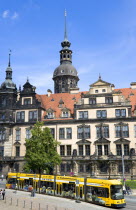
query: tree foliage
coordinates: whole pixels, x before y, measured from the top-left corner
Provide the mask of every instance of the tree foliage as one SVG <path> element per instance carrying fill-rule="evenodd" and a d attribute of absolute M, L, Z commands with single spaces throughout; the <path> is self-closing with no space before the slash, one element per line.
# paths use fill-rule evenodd
<path fill-rule="evenodd" d="M 40 173 L 44 171 L 42 170 L 46 170 L 46 173 L 49 173 L 51 169 L 52 168 L 53 168 L 61 163 L 61 158 L 59 154 L 57 152 L 57 145 L 59 144 L 53 137 L 51 133 L 49 128 L 45 127 L 44 129 L 43 126 L 43 122 L 37 122 L 34 126 L 34 127 L 31 131 L 32 136 L 31 137 L 30 139 L 26 139 L 26 153 L 25 157 L 26 163 L 24 168 L 28 171 L 33 170 L 31 171 Z"/>

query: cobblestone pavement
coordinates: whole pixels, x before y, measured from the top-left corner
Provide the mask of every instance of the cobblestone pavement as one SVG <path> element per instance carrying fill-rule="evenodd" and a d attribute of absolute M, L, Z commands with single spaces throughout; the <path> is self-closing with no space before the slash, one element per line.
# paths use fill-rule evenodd
<path fill-rule="evenodd" d="M 92 204 L 86 203 L 85 202 L 77 203 L 73 200 L 57 197 L 45 195 L 41 195 L 37 194 L 36 195 L 35 197 L 31 197 L 29 192 L 17 191 L 17 192 L 14 190 L 10 190 L 6 189 L 6 200 L 0 200 L 0 209 L 3 210 L 46 210 L 79 210 L 79 208 L 85 210 L 96 210 L 107 209 L 107 207 L 103 207 Z"/>

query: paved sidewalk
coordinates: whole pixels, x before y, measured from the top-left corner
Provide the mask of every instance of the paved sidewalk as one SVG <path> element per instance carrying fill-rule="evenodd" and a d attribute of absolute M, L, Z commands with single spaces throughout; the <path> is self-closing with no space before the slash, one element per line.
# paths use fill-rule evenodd
<path fill-rule="evenodd" d="M 45 210 L 80 210 L 78 209 L 91 210 L 108 209 L 105 207 L 103 207 L 92 204 L 86 203 L 85 202 L 77 203 L 73 200 L 57 197 L 45 195 L 41 195 L 37 194 L 36 195 L 35 197 L 30 197 L 30 193 L 29 192 L 17 191 L 17 193 L 15 193 L 15 190 L 10 190 L 6 189 L 6 202 L 2 200 L 0 200 L 0 209 L 3 210 Z M 39 205 L 40 203 L 40 207 Z"/>

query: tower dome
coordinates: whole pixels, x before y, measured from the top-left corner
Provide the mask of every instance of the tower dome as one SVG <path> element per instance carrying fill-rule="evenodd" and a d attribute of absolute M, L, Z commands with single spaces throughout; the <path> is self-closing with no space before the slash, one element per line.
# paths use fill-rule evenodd
<path fill-rule="evenodd" d="M 65 12 L 65 27 L 64 36 L 64 40 L 65 41 L 61 42 L 62 49 L 60 51 L 60 65 L 55 69 L 53 74 L 54 86 L 54 92 L 57 93 L 61 93 L 70 92 L 70 89 L 73 88 L 77 88 L 77 84 L 79 80 L 78 75 L 76 68 L 72 65 L 72 50 L 69 49 L 69 48 L 71 44 L 68 40 L 67 36 L 66 19 L 66 10 Z"/>

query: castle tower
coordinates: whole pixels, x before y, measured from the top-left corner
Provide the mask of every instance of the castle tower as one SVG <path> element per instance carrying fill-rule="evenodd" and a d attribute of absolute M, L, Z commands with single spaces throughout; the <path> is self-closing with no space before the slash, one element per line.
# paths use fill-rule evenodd
<path fill-rule="evenodd" d="M 66 10 L 65 12 L 65 24 L 64 37 L 64 41 L 61 42 L 62 49 L 60 51 L 60 64 L 55 70 L 53 75 L 54 85 L 54 92 L 57 93 L 65 93 L 70 92 L 71 89 L 77 88 L 77 84 L 79 80 L 78 76 L 77 71 L 73 65 L 72 64 L 72 50 L 69 49 L 71 44 L 68 40 L 67 35 L 66 18 Z"/>

